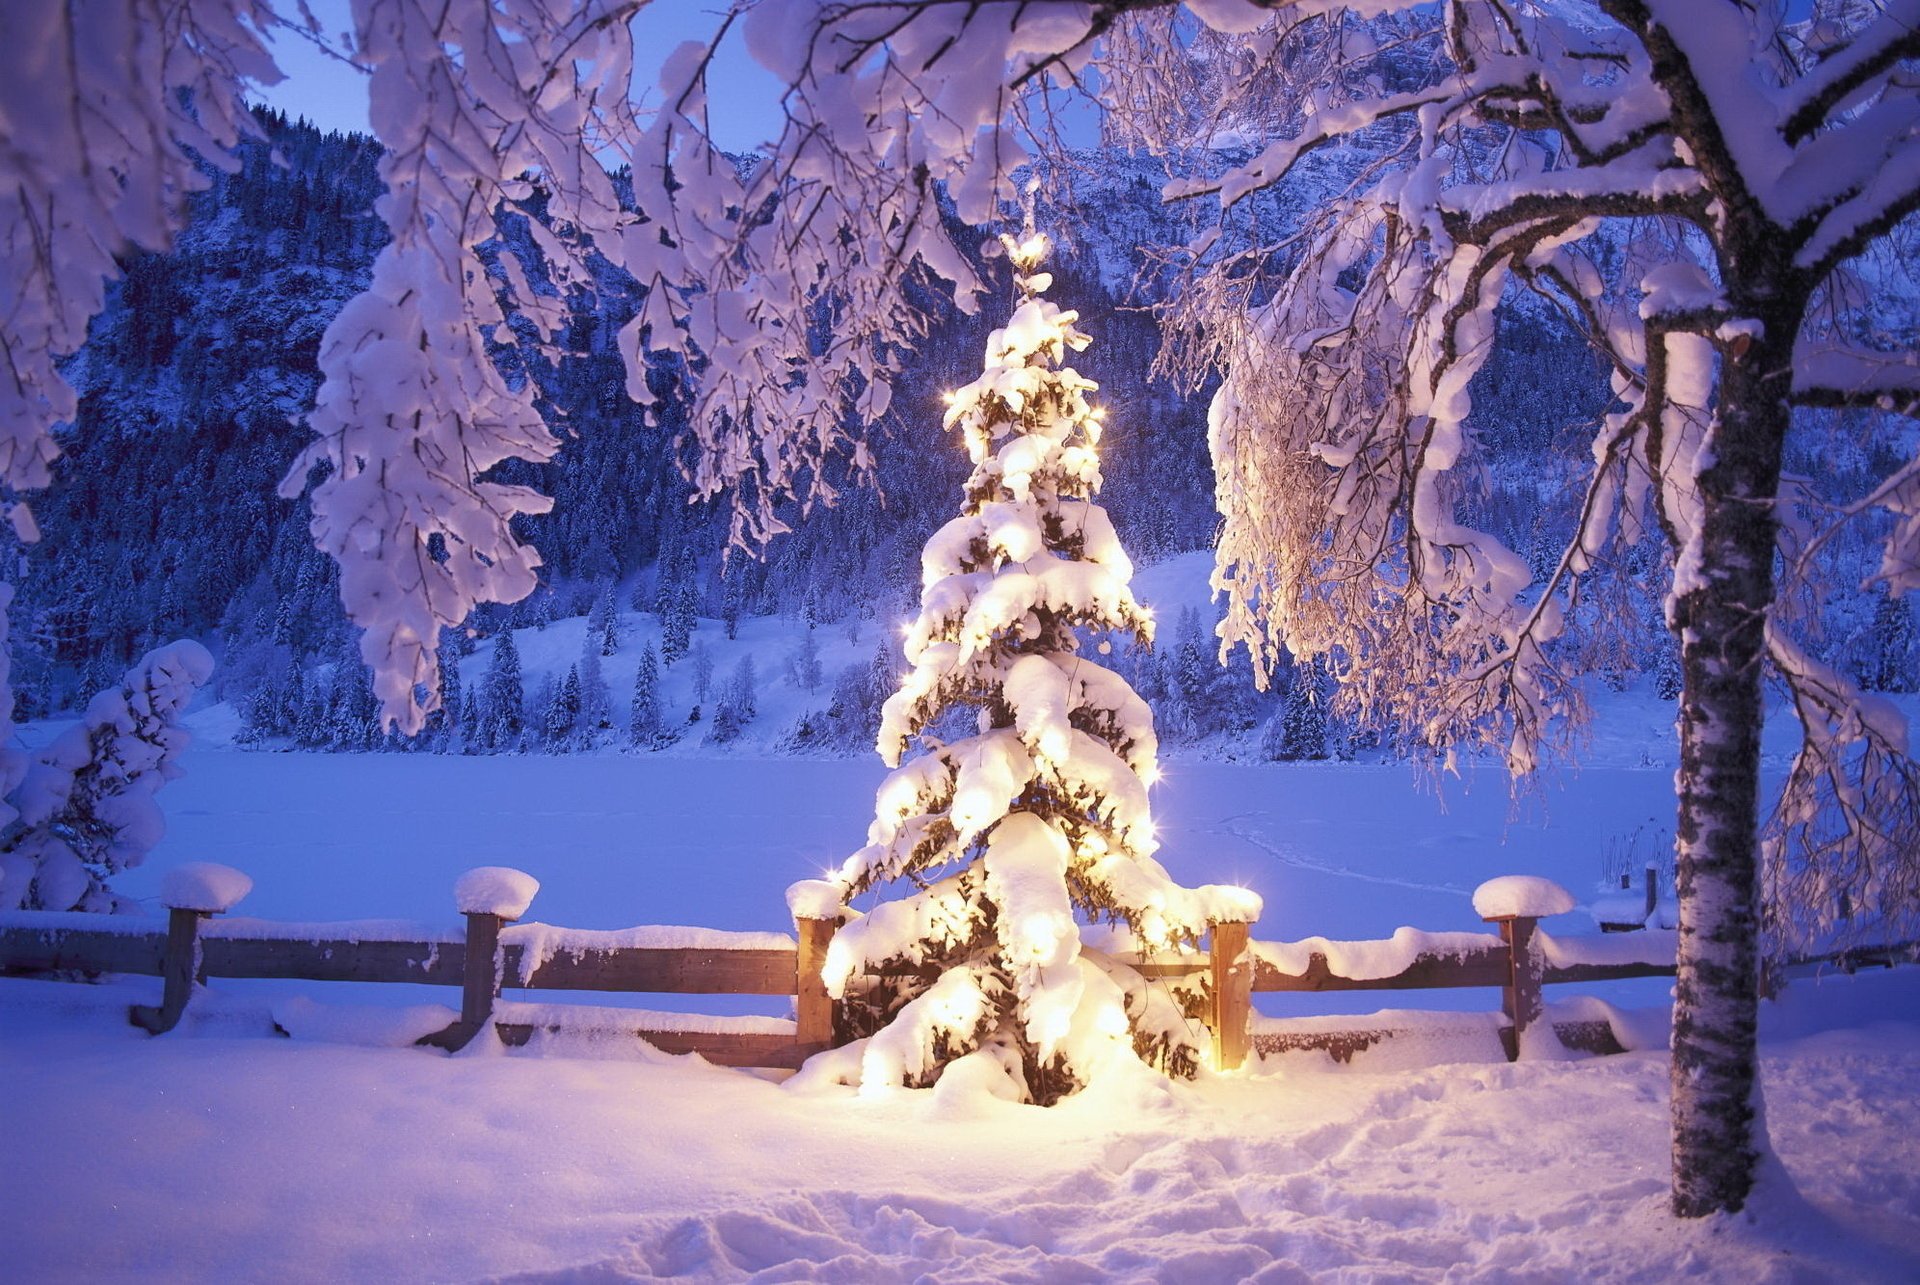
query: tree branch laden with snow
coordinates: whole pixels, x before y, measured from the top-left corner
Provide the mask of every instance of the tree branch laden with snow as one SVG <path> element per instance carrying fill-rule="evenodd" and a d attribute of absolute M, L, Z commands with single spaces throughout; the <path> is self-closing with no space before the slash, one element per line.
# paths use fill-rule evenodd
<path fill-rule="evenodd" d="M 166 828 L 154 796 L 161 786 L 181 773 L 176 761 L 190 739 L 178 716 L 212 674 L 213 658 L 202 645 L 185 639 L 152 650 L 130 669 L 119 686 L 100 692 L 90 701 L 83 718 L 35 755 L 9 801 L 18 815 L 0 839 L 0 904 L 50 910 L 118 911 L 133 908 L 106 885 L 111 875 L 142 863 Z"/>

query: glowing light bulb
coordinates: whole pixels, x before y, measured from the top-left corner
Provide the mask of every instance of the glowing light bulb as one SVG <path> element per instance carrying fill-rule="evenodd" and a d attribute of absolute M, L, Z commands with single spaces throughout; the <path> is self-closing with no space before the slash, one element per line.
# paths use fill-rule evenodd
<path fill-rule="evenodd" d="M 1029 916 L 1022 925 L 1026 948 L 1035 960 L 1043 959 L 1052 954 L 1058 941 L 1058 935 L 1053 916 L 1043 913 Z"/>

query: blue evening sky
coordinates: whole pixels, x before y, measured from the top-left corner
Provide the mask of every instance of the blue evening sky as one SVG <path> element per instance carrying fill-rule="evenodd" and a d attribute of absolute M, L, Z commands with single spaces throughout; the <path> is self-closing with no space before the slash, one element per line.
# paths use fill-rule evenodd
<path fill-rule="evenodd" d="M 304 117 L 324 130 L 369 132 L 364 75 L 320 52 L 308 41 L 285 31 L 279 33 L 272 52 L 287 78 L 282 84 L 259 91 L 258 98 L 292 116 Z M 718 53 L 710 72 L 710 119 L 716 140 L 729 150 L 750 151 L 776 134 L 780 124 L 778 82 L 747 55 L 736 26 Z M 727 6 L 720 0 L 654 0 L 635 21 L 637 59 L 644 73 L 657 66 L 684 40 L 708 40 L 719 27 Z M 328 38 L 339 44 L 339 34 L 351 27 L 349 0 L 309 0 Z"/>

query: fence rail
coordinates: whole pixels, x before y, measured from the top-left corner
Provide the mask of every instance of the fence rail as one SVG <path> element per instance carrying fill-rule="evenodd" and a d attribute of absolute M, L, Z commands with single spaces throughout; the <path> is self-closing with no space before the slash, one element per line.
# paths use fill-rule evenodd
<path fill-rule="evenodd" d="M 671 1053 L 697 1052 L 720 1065 L 794 1068 L 832 1040 L 832 1010 L 819 972 L 834 924 L 802 919 L 796 943 L 769 946 L 771 934 L 661 928 L 604 934 L 525 925 L 528 941 L 502 940 L 510 919 L 490 912 L 465 912 L 465 935 L 436 934 L 404 925 L 356 923 L 297 925 L 211 918 L 217 911 L 171 906 L 166 926 L 149 928 L 81 913 L 11 912 L 0 916 L 0 971 L 11 973 L 80 972 L 161 976 L 162 1004 L 133 1007 L 129 1020 L 158 1035 L 174 1028 L 186 1010 L 194 985 L 212 978 L 430 984 L 461 987 L 460 1017 L 419 1043 L 458 1050 L 490 1023 L 505 1044 L 524 1044 L 539 1030 L 571 1029 L 580 1013 L 591 1012 L 597 1030 L 621 1030 Z M 691 1025 L 680 1015 L 611 1009 L 557 1011 L 545 1006 L 498 1003 L 502 990 L 683 994 L 794 995 L 795 1020 L 706 1018 Z M 693 945 L 648 945 L 619 940 L 636 934 L 691 938 Z M 538 1020 L 521 1020 L 529 1009 L 539 1010 Z"/>
<path fill-rule="evenodd" d="M 836 921 L 797 919 L 795 936 L 660 928 L 607 933 L 513 924 L 509 915 L 464 907 L 465 933 L 436 933 L 411 925 L 369 922 L 297 925 L 214 917 L 224 908 L 171 904 L 165 929 L 87 914 L 28 912 L 0 913 L 0 973 L 125 973 L 163 978 L 162 1004 L 133 1007 L 129 1019 L 157 1035 L 178 1025 L 196 984 L 210 978 L 444 984 L 462 989 L 459 1019 L 417 1042 L 457 1050 L 491 1024 L 503 1042 L 522 1045 L 540 1030 L 575 1029 L 583 1012 L 594 1030 L 626 1032 L 670 1053 L 696 1052 L 722 1065 L 792 1068 L 834 1041 L 835 1012 L 821 973 Z M 1148 978 L 1201 980 L 1216 1067 L 1233 1070 L 1251 1055 L 1317 1048 L 1340 1061 L 1384 1041 L 1435 1029 L 1434 1015 L 1379 1014 L 1281 1029 L 1253 1023 L 1252 994 L 1481 987 L 1502 991 L 1501 1013 L 1459 1016 L 1463 1025 L 1496 1031 L 1510 1059 L 1518 1056 L 1525 1031 L 1546 1019 L 1543 986 L 1674 975 L 1677 933 L 1658 931 L 1558 940 L 1539 932 L 1535 916 L 1491 917 L 1499 933 L 1421 933 L 1408 928 L 1377 942 L 1252 942 L 1248 923 L 1213 923 L 1206 951 L 1118 957 Z M 625 1009 L 584 1009 L 499 1000 L 502 990 L 795 996 L 794 1020 L 708 1018 Z M 1586 1019 L 1550 1023 L 1563 1044 L 1601 1054 L 1624 1051 L 1607 1021 Z M 1916 957 L 1915 942 L 1798 961 L 1799 966 L 1885 964 Z"/>

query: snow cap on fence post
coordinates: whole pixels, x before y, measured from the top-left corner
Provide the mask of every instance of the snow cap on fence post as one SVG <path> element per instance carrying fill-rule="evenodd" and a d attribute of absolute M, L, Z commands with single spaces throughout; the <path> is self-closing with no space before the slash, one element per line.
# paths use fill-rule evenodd
<path fill-rule="evenodd" d="M 211 862 L 189 862 L 170 870 L 162 880 L 161 901 L 169 910 L 189 910 L 210 914 L 226 912 L 247 896 L 253 885 L 251 877 L 233 867 Z"/>
<path fill-rule="evenodd" d="M 1575 908 L 1575 899 L 1566 889 L 1551 880 L 1535 876 L 1508 875 L 1489 880 L 1476 887 L 1472 901 L 1475 912 L 1486 920 L 1517 918 L 1540 918 L 1568 912 Z"/>
<path fill-rule="evenodd" d="M 846 915 L 844 886 L 836 881 L 827 879 L 797 881 L 789 886 L 786 893 L 788 907 L 795 920 L 815 920 L 840 922 Z"/>
<path fill-rule="evenodd" d="M 538 880 L 522 871 L 507 867 L 487 866 L 468 870 L 455 881 L 454 893 L 457 909 L 464 914 L 487 914 L 509 921 L 519 920 L 526 912 L 540 887 Z"/>

